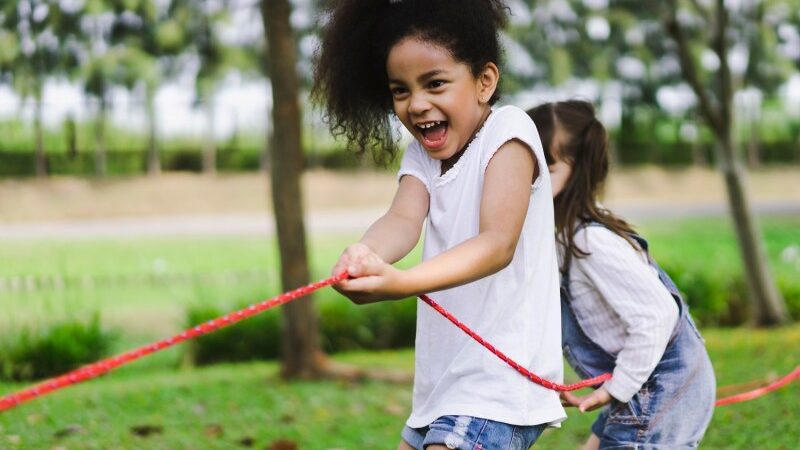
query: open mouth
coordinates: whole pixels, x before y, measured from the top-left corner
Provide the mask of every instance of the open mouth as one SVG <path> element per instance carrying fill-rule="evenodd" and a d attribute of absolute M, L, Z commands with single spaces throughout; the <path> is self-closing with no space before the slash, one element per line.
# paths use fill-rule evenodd
<path fill-rule="evenodd" d="M 421 133 L 423 146 L 424 145 L 429 148 L 438 148 L 444 145 L 447 136 L 448 124 L 446 121 L 431 121 L 433 122 L 428 122 L 417 124 L 416 127 Z"/>

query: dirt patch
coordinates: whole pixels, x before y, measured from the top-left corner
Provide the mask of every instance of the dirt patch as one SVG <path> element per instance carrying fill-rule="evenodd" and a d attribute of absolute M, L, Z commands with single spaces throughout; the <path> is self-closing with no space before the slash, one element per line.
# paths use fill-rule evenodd
<path fill-rule="evenodd" d="M 206 175 L 180 173 L 169 173 L 154 177 L 118 178 L 99 180 L 65 177 L 0 181 L 0 223 L 21 223 L 110 218 L 203 215 L 223 215 L 249 213 L 271 213 L 268 176 L 259 173 Z M 611 206 L 725 203 L 726 196 L 722 176 L 713 170 L 693 168 L 677 170 L 667 170 L 655 167 L 619 170 L 611 174 L 604 201 Z M 396 185 L 395 175 L 391 173 L 312 171 L 303 176 L 304 205 L 307 212 L 320 212 L 385 208 L 390 204 Z M 800 167 L 776 167 L 750 172 L 750 184 L 754 202 L 786 201 L 800 203 Z"/>
<path fill-rule="evenodd" d="M 168 173 L 155 177 L 119 178 L 99 180 L 65 177 L 55 177 L 43 180 L 0 180 L 0 222 L 13 223 L 156 216 L 217 215 L 272 212 L 268 176 L 259 173 L 227 174 L 211 176 L 182 173 Z M 377 205 L 389 205 L 396 186 L 394 175 L 369 172 L 344 172 L 314 171 L 303 176 L 304 207 L 308 211 L 320 211 L 373 208 Z"/>
<path fill-rule="evenodd" d="M 624 169 L 614 172 L 610 175 L 606 192 L 606 198 L 609 204 L 621 205 L 646 204 L 692 204 L 725 203 L 727 199 L 726 189 L 722 175 L 718 172 L 710 169 L 692 168 L 666 170 L 655 166 L 636 169 Z M 750 171 L 746 181 L 754 202 L 800 202 L 800 167 L 772 167 Z"/>

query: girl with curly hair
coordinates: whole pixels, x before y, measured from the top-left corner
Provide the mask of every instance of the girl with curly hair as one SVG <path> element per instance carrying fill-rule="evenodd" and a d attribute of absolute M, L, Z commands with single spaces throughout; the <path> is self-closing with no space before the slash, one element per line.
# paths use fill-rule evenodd
<path fill-rule="evenodd" d="M 498 98 L 500 51 L 498 31 L 505 23 L 505 5 L 495 0 L 338 0 L 326 17 L 317 57 L 313 96 L 324 105 L 331 129 L 361 153 L 373 147 L 378 159 L 391 159 L 395 149 L 392 112 L 413 138 L 402 158 L 395 197 L 387 212 L 369 228 L 359 242 L 347 247 L 333 269 L 334 274 L 347 271 L 351 277 L 335 287 L 357 304 L 404 298 L 429 292 L 449 311 L 524 367 L 557 383 L 564 378 L 560 349 L 560 314 L 551 186 L 542 146 L 532 121 L 521 109 L 511 106 L 493 107 Z M 421 302 L 418 308 L 412 411 L 401 434 L 400 449 L 528 449 L 547 425 L 555 425 L 566 418 L 558 394 L 529 381 Z M 403 271 L 391 265 L 414 249 L 425 226 L 423 262 Z"/>

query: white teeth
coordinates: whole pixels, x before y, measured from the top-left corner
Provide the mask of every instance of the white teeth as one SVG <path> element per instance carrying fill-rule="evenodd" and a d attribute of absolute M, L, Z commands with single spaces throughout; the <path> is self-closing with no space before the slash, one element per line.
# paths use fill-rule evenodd
<path fill-rule="evenodd" d="M 420 128 L 423 129 L 428 129 L 438 125 L 442 123 L 442 121 L 437 121 L 433 122 L 430 122 L 416 125 Z"/>

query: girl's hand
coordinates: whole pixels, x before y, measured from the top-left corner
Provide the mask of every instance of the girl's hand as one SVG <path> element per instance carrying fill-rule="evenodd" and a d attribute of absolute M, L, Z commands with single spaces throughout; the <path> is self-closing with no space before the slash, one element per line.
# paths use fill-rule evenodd
<path fill-rule="evenodd" d="M 611 396 L 605 388 L 601 387 L 590 394 L 585 396 L 577 396 L 569 392 L 561 392 L 560 395 L 561 401 L 563 406 L 577 407 L 582 412 L 592 411 L 610 403 L 613 398 Z"/>
<path fill-rule="evenodd" d="M 361 243 L 357 243 L 349 246 L 344 251 L 335 265 L 332 270 L 332 275 L 337 275 L 345 271 L 352 276 L 349 272 L 349 267 L 358 263 L 370 255 L 375 253 L 366 245 Z M 335 288 L 342 283 L 338 283 Z"/>
<path fill-rule="evenodd" d="M 401 271 L 388 264 L 364 244 L 358 243 L 347 248 L 333 269 L 333 273 L 337 274 L 346 271 L 351 278 L 343 280 L 333 286 L 339 292 L 347 297 L 356 304 L 366 304 L 384 300 L 405 298 L 410 294 L 404 287 L 401 281 Z"/>

